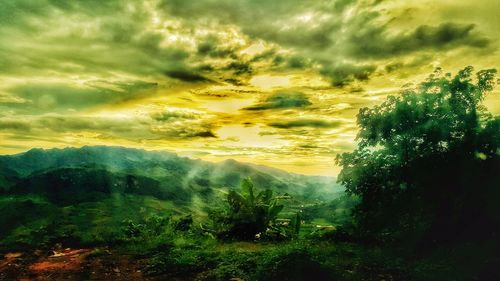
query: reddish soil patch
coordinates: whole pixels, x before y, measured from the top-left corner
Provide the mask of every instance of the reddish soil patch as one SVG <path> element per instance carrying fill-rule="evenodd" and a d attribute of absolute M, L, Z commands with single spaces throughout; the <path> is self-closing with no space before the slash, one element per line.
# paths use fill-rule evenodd
<path fill-rule="evenodd" d="M 54 251 L 54 254 L 45 259 L 45 257 L 41 259 L 37 262 L 31 265 L 29 268 L 32 271 L 63 270 L 79 270 L 86 253 L 88 253 L 92 250 L 88 249 L 80 249 L 74 250 L 70 249 L 66 249 L 61 252 Z"/>
<path fill-rule="evenodd" d="M 45 254 L 41 251 L 18 253 L 7 253 L 0 261 L 0 281 L 7 280 L 34 280 L 38 281 L 97 280 L 101 281 L 114 280 L 135 280 L 139 281 L 148 280 L 165 280 L 163 279 L 150 279 L 143 276 L 142 271 L 144 265 L 142 261 L 137 261 L 134 257 L 117 253 L 104 249 L 68 249 L 62 250 L 58 249 Z"/>

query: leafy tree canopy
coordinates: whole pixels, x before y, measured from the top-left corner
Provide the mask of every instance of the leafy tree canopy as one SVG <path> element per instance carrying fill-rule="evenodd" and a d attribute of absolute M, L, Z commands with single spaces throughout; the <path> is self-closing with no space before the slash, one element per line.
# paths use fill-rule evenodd
<path fill-rule="evenodd" d="M 381 105 L 360 110 L 357 121 L 360 128 L 358 135 L 358 146 L 353 152 L 337 155 L 336 162 L 343 168 L 337 180 L 346 186 L 347 191 L 360 196 L 361 200 L 354 213 L 361 232 L 368 237 L 379 239 L 400 237 L 431 238 L 436 241 L 442 238 L 476 235 L 494 235 L 493 225 L 499 222 L 499 208 L 492 198 L 500 198 L 498 184 L 500 132 L 500 117 L 491 115 L 481 103 L 494 88 L 496 69 L 481 70 L 474 75 L 473 67 L 466 67 L 453 76 L 438 69 L 424 81 L 415 87 L 405 87 L 400 96 L 391 96 Z"/>

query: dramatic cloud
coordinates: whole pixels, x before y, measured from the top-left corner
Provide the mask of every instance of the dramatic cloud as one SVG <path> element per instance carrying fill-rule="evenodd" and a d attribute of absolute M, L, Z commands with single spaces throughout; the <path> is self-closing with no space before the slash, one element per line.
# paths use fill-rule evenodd
<path fill-rule="evenodd" d="M 490 43 L 488 39 L 475 32 L 475 24 L 464 25 L 447 22 L 436 26 L 423 25 L 406 34 L 400 34 L 391 36 L 386 34 L 387 30 L 383 28 L 368 28 L 354 34 L 350 39 L 350 53 L 358 57 L 385 57 L 399 55 L 428 49 L 441 50 L 462 46 L 478 48 L 486 48 Z"/>
<path fill-rule="evenodd" d="M 15 131 L 16 132 L 25 132 L 30 131 L 30 126 L 26 122 L 15 120 L 1 119 L 0 122 L 0 128 L 2 131 L 11 130 Z"/>
<path fill-rule="evenodd" d="M 244 108 L 247 110 L 257 110 L 276 109 L 299 108 L 306 107 L 312 104 L 304 93 L 296 92 L 278 92 L 266 98 L 266 100 L 259 104 L 250 107 Z"/>
<path fill-rule="evenodd" d="M 338 121 L 328 121 L 320 120 L 306 119 L 302 119 L 300 120 L 296 120 L 284 122 L 275 122 L 267 124 L 270 126 L 283 129 L 296 128 L 304 127 L 323 128 L 335 128 L 339 127 L 342 123 Z"/>
<path fill-rule="evenodd" d="M 330 78 L 332 85 L 337 86 L 344 86 L 349 83 L 355 80 L 368 80 L 371 74 L 376 70 L 376 66 L 372 65 L 361 65 L 343 64 L 338 65 L 328 65 L 323 67 L 320 72 L 324 75 Z"/>
<path fill-rule="evenodd" d="M 200 117 L 200 115 L 195 113 L 178 111 L 166 111 L 162 112 L 152 113 L 151 116 L 154 120 L 164 122 L 171 122 L 181 120 L 191 120 L 196 119 Z"/>
<path fill-rule="evenodd" d="M 37 83 L 21 85 L 9 90 L 14 97 L 24 101 L 16 104 L 7 104 L 8 107 L 20 112 L 27 112 L 32 113 L 50 111 L 55 112 L 82 109 L 100 105 L 105 105 L 111 103 L 117 103 L 137 99 L 149 94 L 156 89 L 157 84 L 140 81 L 125 83 L 99 83 L 76 86 L 71 86 L 64 84 Z M 0 108 L 5 108 L 6 106 L 0 102 Z"/>
<path fill-rule="evenodd" d="M 129 117 L 125 119 L 117 117 L 77 116 L 49 115 L 51 116 L 31 117 L 24 120 L 0 119 L 0 127 L 4 132 L 19 133 L 31 133 L 34 135 L 42 133 L 47 137 L 56 136 L 59 134 L 70 135 L 82 133 L 93 133 L 95 138 L 100 139 L 107 139 L 122 138 L 135 141 L 154 140 L 160 140 L 166 138 L 177 141 L 179 140 L 197 138 L 217 138 L 213 132 L 214 126 L 203 119 L 186 118 L 162 120 L 153 119 L 153 120 L 141 117 Z"/>
<path fill-rule="evenodd" d="M 210 36 L 204 40 L 197 45 L 197 51 L 199 55 L 208 56 L 214 58 L 224 58 L 229 57 L 234 59 L 237 58 L 237 53 L 236 55 L 237 48 L 236 46 L 226 45 L 222 42 L 215 36 Z"/>
<path fill-rule="evenodd" d="M 484 48 L 489 46 L 490 40 L 475 28 L 476 24 L 467 24 L 451 22 L 441 22 L 402 29 L 391 24 L 395 17 L 401 17 L 405 15 L 388 15 L 385 9 L 391 5 L 390 1 L 354 1 L 350 0 L 305 2 L 296 0 L 273 2 L 244 0 L 238 1 L 223 0 L 219 1 L 202 0 L 194 2 L 164 0 L 159 6 L 162 11 L 170 16 L 176 17 L 190 23 L 210 22 L 214 25 L 227 26 L 236 26 L 244 33 L 252 38 L 259 38 L 293 50 L 294 54 L 284 56 L 275 54 L 274 62 L 280 63 L 287 62 L 283 67 L 300 68 L 311 66 L 302 57 L 321 66 L 321 73 L 336 86 L 343 86 L 357 80 L 367 80 L 376 69 L 374 61 L 367 62 L 366 60 L 376 60 L 428 50 L 448 50 L 461 47 Z M 214 56 L 235 56 L 234 50 L 216 47 L 217 40 L 212 40 L 199 45 L 199 51 Z"/>
<path fill-rule="evenodd" d="M 66 4 L 62 1 L 1 1 L 0 6 L 0 21 L 6 24 L 0 30 L 0 36 L 11 39 L 0 41 L 0 52 L 1 50 L 0 68 L 5 73 L 14 73 L 18 75 L 33 73 L 48 75 L 58 73 L 96 74 L 116 77 L 119 72 L 135 75 L 148 75 L 159 76 L 166 72 L 187 71 L 191 68 L 188 61 L 189 53 L 183 44 L 166 44 L 164 35 L 150 25 L 153 14 L 146 4 L 118 1 L 77 1 Z"/>
<path fill-rule="evenodd" d="M 0 153 L 13 153 L 36 147 L 73 146 L 103 144 L 186 151 L 211 162 L 230 158 L 275 166 L 298 172 L 316 174 L 334 174 L 338 168 L 333 166 L 333 155 L 353 148 L 356 134 L 356 115 L 360 108 L 380 104 L 388 95 L 397 94 L 403 85 L 420 81 L 437 66 L 450 73 L 472 64 L 478 69 L 500 67 L 498 1 L 490 0 L 464 1 L 321 0 L 315 1 L 291 0 L 268 1 L 260 0 L 147 0 L 143 1 L 101 0 L 1 0 L 0 6 Z M 485 101 L 491 112 L 500 112 L 497 95 L 490 95 Z"/>
<path fill-rule="evenodd" d="M 166 75 L 172 78 L 187 82 L 205 82 L 210 80 L 206 78 L 199 74 L 192 72 L 184 70 L 174 70 L 170 71 L 166 71 Z"/>

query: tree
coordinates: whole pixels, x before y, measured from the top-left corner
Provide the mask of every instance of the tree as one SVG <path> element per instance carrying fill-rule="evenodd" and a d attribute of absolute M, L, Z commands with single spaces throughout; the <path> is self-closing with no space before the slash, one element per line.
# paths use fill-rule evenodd
<path fill-rule="evenodd" d="M 490 236 L 496 234 L 495 226 L 500 226 L 498 201 L 499 195 L 499 173 L 500 117 L 492 116 L 481 103 L 487 93 L 493 91 L 496 69 L 480 70 L 473 80 L 473 67 L 467 67 L 454 76 L 449 73 L 443 74 L 439 68 L 417 87 L 404 89 L 400 96 L 391 96 L 381 105 L 360 110 L 357 121 L 360 128 L 357 148 L 352 152 L 338 155 L 336 161 L 342 168 L 338 178 L 339 182 L 345 185 L 348 192 L 360 196 L 361 201 L 353 213 L 360 231 L 367 238 L 378 240 L 402 238 L 437 242 L 475 236 Z"/>
<path fill-rule="evenodd" d="M 277 199 L 273 197 L 273 191 L 268 189 L 262 191 L 255 195 L 254 185 L 250 178 L 247 178 L 242 181 L 241 188 L 241 193 L 233 190 L 229 191 L 227 196 L 227 200 L 229 207 L 227 211 L 218 219 L 218 224 L 222 225 L 220 233 L 223 236 L 248 240 L 254 239 L 256 234 L 265 232 L 272 221 L 276 219 L 277 215 L 281 212 L 284 206 L 278 203 Z"/>

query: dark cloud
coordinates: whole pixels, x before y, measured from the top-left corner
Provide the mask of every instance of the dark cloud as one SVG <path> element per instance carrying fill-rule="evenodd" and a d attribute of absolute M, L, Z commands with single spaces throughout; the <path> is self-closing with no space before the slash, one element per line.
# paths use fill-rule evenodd
<path fill-rule="evenodd" d="M 0 118 L 0 130 L 5 131 L 18 131 L 25 132 L 30 131 L 30 127 L 28 123 L 21 121 L 17 120 L 3 119 Z"/>
<path fill-rule="evenodd" d="M 276 55 L 273 59 L 273 64 L 275 65 L 279 65 L 286 61 L 286 59 L 284 57 L 280 55 Z"/>
<path fill-rule="evenodd" d="M 86 132 L 92 132 L 99 138 L 125 139 L 131 141 L 153 140 L 162 139 L 179 140 L 197 138 L 218 138 L 213 132 L 214 125 L 200 119 L 193 119 L 188 117 L 176 119 L 174 123 L 163 120 L 130 118 L 125 119 L 109 117 L 93 117 L 52 114 L 37 117 L 29 116 L 25 116 L 20 120 L 15 120 L 10 117 L 0 117 L 0 131 L 15 133 L 16 138 L 22 137 L 36 139 L 42 137 L 58 139 L 63 134 L 78 134 Z M 182 116 L 179 112 L 177 115 Z"/>
<path fill-rule="evenodd" d="M 334 42 L 332 31 L 341 29 L 339 23 L 333 22 L 315 27 L 310 27 L 307 25 L 299 25 L 289 28 L 284 31 L 277 28 L 264 28 L 258 25 L 248 26 L 246 30 L 249 33 L 269 41 L 276 42 L 284 46 L 290 46 L 296 48 L 302 48 L 311 51 L 323 50 L 331 46 Z"/>
<path fill-rule="evenodd" d="M 49 139 L 53 138 L 60 142 L 61 134 L 76 134 L 84 132 L 91 132 L 103 135 L 132 140 L 138 140 L 152 136 L 147 132 L 148 126 L 134 122 L 132 123 L 122 120 L 118 120 L 110 118 L 94 117 L 84 117 L 56 115 L 52 115 L 44 116 L 34 118 L 31 116 L 27 116 L 15 122 L 15 127 L 9 119 L 0 118 L 0 126 L 6 131 L 15 132 L 15 138 L 36 139 L 44 138 Z M 7 124 L 10 126 L 2 126 L 2 124 Z"/>
<path fill-rule="evenodd" d="M 123 11 L 128 9 L 128 11 L 133 13 L 129 15 L 129 19 L 136 21 L 145 19 L 146 15 L 142 9 L 137 9 L 141 7 L 140 2 L 137 1 L 133 3 L 132 1 L 112 0 L 103 1 L 99 0 L 75 0 L 71 1 L 59 0 L 39 0 L 35 1 L 29 0 L 2 0 L 0 3 L 0 23 L 5 24 L 11 24 L 35 27 L 40 24 L 29 21 L 35 17 L 48 17 L 65 13 L 77 13 L 92 16 L 108 16 L 114 13 L 118 14 Z"/>
<path fill-rule="evenodd" d="M 367 65 L 345 64 L 334 64 L 332 65 L 324 65 L 320 72 L 323 75 L 329 78 L 334 86 L 341 87 L 346 85 L 356 80 L 368 80 L 370 76 L 376 69 L 376 65 Z"/>
<path fill-rule="evenodd" d="M 311 61 L 309 59 L 299 56 L 291 56 L 287 61 L 289 67 L 293 69 L 301 69 L 312 66 L 311 65 Z"/>
<path fill-rule="evenodd" d="M 404 63 L 400 62 L 392 62 L 394 63 L 390 63 L 385 66 L 385 70 L 389 73 L 396 71 L 404 67 L 405 66 Z"/>
<path fill-rule="evenodd" d="M 166 71 L 165 74 L 169 77 L 180 80 L 186 82 L 194 82 L 192 83 L 201 82 L 208 82 L 211 80 L 197 73 L 187 70 L 177 69 L 179 70 L 174 70 Z"/>
<path fill-rule="evenodd" d="M 228 78 L 224 80 L 226 82 L 235 86 L 240 86 L 244 85 L 244 82 L 239 79 L 232 78 Z"/>
<path fill-rule="evenodd" d="M 191 71 L 192 67 L 189 61 L 190 54 L 180 46 L 162 44 L 165 35 L 150 28 L 152 15 L 147 3 L 139 1 L 121 1 L 116 0 L 104 1 L 69 1 L 51 0 L 29 1 L 23 0 L 15 1 L 8 0 L 0 2 L 0 23 L 9 22 L 0 26 L 0 36 L 9 39 L 0 41 L 0 70 L 6 73 L 30 76 L 56 72 L 100 75 L 116 75 L 116 73 L 126 73 L 138 76 L 151 75 L 159 77 L 166 72 Z"/>
<path fill-rule="evenodd" d="M 109 96 L 110 100 L 115 103 L 139 99 L 152 95 L 153 95 L 158 88 L 158 83 L 155 82 L 139 81 L 117 82 L 99 81 L 86 82 L 87 87 L 88 86 L 104 92 Z"/>
<path fill-rule="evenodd" d="M 211 72 L 215 70 L 214 66 L 213 66 L 209 64 L 202 64 L 197 67 L 196 68 L 197 71 L 204 72 Z"/>
<path fill-rule="evenodd" d="M 320 73 L 331 80 L 333 85 L 342 86 L 357 80 L 361 81 L 369 79 L 381 59 L 391 58 L 427 50 L 448 50 L 461 47 L 484 48 L 489 46 L 490 40 L 477 32 L 473 24 L 444 23 L 434 26 L 424 25 L 395 33 L 390 24 L 391 18 L 386 17 L 387 11 L 373 8 L 384 1 L 379 0 L 365 1 L 346 0 L 305 2 L 297 0 L 277 1 L 243 0 L 239 1 L 223 0 L 218 1 L 204 0 L 193 2 L 178 0 L 163 0 L 159 6 L 161 10 L 171 16 L 181 18 L 192 24 L 212 21 L 221 24 L 237 25 L 243 32 L 252 38 L 265 40 L 293 50 L 295 56 L 287 58 L 275 53 L 266 53 L 267 57 L 281 67 L 296 69 L 308 68 L 316 64 L 322 69 Z M 201 49 L 207 53 L 220 53 L 216 46 L 204 44 Z M 346 18 L 345 13 L 348 8 L 353 15 Z M 256 57 L 255 62 L 264 58 Z M 197 19 L 192 21 L 195 14 Z"/>
<path fill-rule="evenodd" d="M 216 1 L 201 0 L 194 3 L 187 3 L 186 1 L 166 0 L 160 4 L 161 9 L 171 16 L 183 18 L 188 22 L 193 22 L 192 15 L 196 15 L 201 22 L 211 19 L 223 24 L 237 24 L 241 30 L 252 38 L 257 38 L 276 43 L 283 47 L 290 48 L 295 51 L 293 56 L 284 56 L 271 49 L 250 59 L 250 63 L 266 60 L 272 61 L 276 67 L 292 69 L 305 69 L 319 63 L 325 69 L 321 73 L 333 81 L 333 84 L 346 84 L 358 79 L 366 79 L 373 70 L 365 66 L 360 66 L 356 63 L 339 66 L 336 62 L 337 55 L 331 57 L 330 53 L 343 54 L 334 48 L 341 47 L 345 34 L 351 33 L 350 27 L 345 31 L 347 25 L 341 21 L 343 11 L 356 2 L 352 0 L 332 1 L 305 2 L 297 0 L 279 1 L 257 1 L 253 0 L 233 1 L 226 0 Z M 233 70 L 234 75 L 239 75 L 251 72 L 251 65 L 238 61 L 225 70 Z M 200 45 L 198 50 L 206 54 L 219 53 L 218 48 L 212 42 Z M 301 22 L 299 18 L 304 16 L 313 18 L 313 22 Z M 222 9 L 226 12 L 221 14 Z"/>
<path fill-rule="evenodd" d="M 312 119 L 298 119 L 300 120 L 296 120 L 281 122 L 277 122 L 269 123 L 268 126 L 269 126 L 282 129 L 299 128 L 303 127 L 322 128 L 336 128 L 341 126 L 342 122 L 338 121 L 328 121 Z"/>
<path fill-rule="evenodd" d="M 349 1 L 354 4 L 355 0 L 305 2 L 301 0 L 273 1 L 255 0 L 243 0 L 239 1 L 229 0 L 214 1 L 210 0 L 202 0 L 194 2 L 178 0 L 162 0 L 158 7 L 169 15 L 193 21 L 194 14 L 199 21 L 215 20 L 223 24 L 236 24 L 247 34 L 254 38 L 260 38 L 288 46 L 300 46 L 306 48 L 323 48 L 333 43 L 330 30 L 339 28 L 339 21 L 330 20 L 320 25 L 301 24 L 291 25 L 283 22 L 291 23 L 289 18 L 302 14 L 306 11 L 335 11 L 339 14 L 342 9 L 335 8 L 347 7 Z"/>
<path fill-rule="evenodd" d="M 150 130 L 151 133 L 154 134 L 156 139 L 167 139 L 176 140 L 198 138 L 217 138 L 217 136 L 213 133 L 211 124 L 201 123 L 185 123 L 183 124 L 178 124 L 174 126 L 161 126 L 163 127 L 156 126 L 152 126 Z"/>
<path fill-rule="evenodd" d="M 333 4 L 335 9 L 341 11 L 345 10 L 346 8 L 350 6 L 356 2 L 355 0 L 338 0 L 333 2 L 335 3 Z"/>
<path fill-rule="evenodd" d="M 422 67 L 424 65 L 428 64 L 432 61 L 433 57 L 432 55 L 428 55 L 427 54 L 423 55 L 417 56 L 406 62 L 401 61 L 397 61 L 388 63 L 384 68 L 385 68 L 386 72 L 390 73 L 410 68 Z"/>
<path fill-rule="evenodd" d="M 194 113 L 177 111 L 167 111 L 163 112 L 160 112 L 151 114 L 151 116 L 154 120 L 164 122 L 171 122 L 181 120 L 191 120 L 195 119 L 199 117 L 199 115 Z"/>
<path fill-rule="evenodd" d="M 390 26 L 390 20 L 373 8 L 381 0 L 357 1 L 353 0 L 319 1 L 285 0 L 281 1 L 247 0 L 201 0 L 197 1 L 161 0 L 156 7 L 153 2 L 113 0 L 108 1 L 86 0 L 65 1 L 57 0 L 5 0 L 0 2 L 0 36 L 9 39 L 0 41 L 0 72 L 28 75 L 35 73 L 82 73 L 102 75 L 122 73 L 159 78 L 166 76 L 185 82 L 207 82 L 215 77 L 237 81 L 237 76 L 253 73 L 257 67 L 253 63 L 264 61 L 272 62 L 274 69 L 321 69 L 320 73 L 332 81 L 333 85 L 339 86 L 368 79 L 382 59 L 406 55 L 424 50 L 447 50 L 460 47 L 484 48 L 490 45 L 489 39 L 481 35 L 472 24 L 445 23 L 435 26 L 425 25 L 396 33 Z M 272 49 L 243 60 L 239 54 L 244 44 L 232 42 L 220 29 L 228 30 L 232 26 L 244 33 L 250 41 L 264 40 L 275 45 Z M 190 44 L 177 43 L 166 44 L 166 33 L 189 38 Z M 152 19 L 159 15 L 161 20 L 172 19 L 174 24 L 165 23 L 164 30 L 151 28 Z M 58 29 L 65 21 L 74 22 L 76 18 L 88 25 L 69 24 L 67 29 Z M 201 36 L 196 31 L 199 26 L 210 29 L 209 34 Z M 286 55 L 277 51 L 283 48 L 293 51 Z M 353 16 L 346 17 L 347 9 Z M 195 44 L 193 53 L 191 42 Z M 12 41 L 19 42 L 15 47 Z M 213 60 L 225 60 L 218 63 Z"/>
<path fill-rule="evenodd" d="M 349 39 L 350 53 L 356 57 L 367 58 L 383 58 L 398 55 L 406 54 L 427 49 L 442 50 L 463 46 L 478 48 L 483 48 L 488 47 L 490 41 L 478 33 L 474 32 L 475 25 L 471 24 L 458 24 L 450 22 L 434 26 L 423 25 L 408 33 L 403 33 L 395 35 L 388 35 L 386 27 L 367 27 L 352 35 Z"/>
<path fill-rule="evenodd" d="M 275 109 L 298 108 L 306 107 L 312 104 L 304 93 L 298 92 L 279 92 L 274 94 L 269 97 L 263 102 L 259 104 L 245 108 L 245 110 L 260 110 Z"/>
<path fill-rule="evenodd" d="M 161 138 L 180 139 L 199 138 L 197 137 L 206 138 L 218 138 L 212 131 L 216 125 L 203 119 L 203 115 L 194 112 L 178 111 L 173 111 L 167 110 L 167 111 L 152 113 L 150 116 L 153 122 L 150 125 L 150 132 Z"/>
<path fill-rule="evenodd" d="M 250 64 L 242 61 L 234 61 L 232 62 L 224 69 L 232 71 L 234 74 L 239 75 L 246 74 L 250 74 L 253 72 L 252 68 Z"/>
<path fill-rule="evenodd" d="M 49 116 L 36 119 L 31 123 L 32 128 L 38 128 L 42 127 L 57 133 L 78 132 L 86 131 L 101 132 L 106 132 L 106 134 L 114 135 L 118 135 L 118 133 L 125 133 L 133 128 L 135 125 L 130 125 L 130 128 L 126 129 L 126 122 L 122 122 L 118 120 L 114 120 L 107 118 L 95 118 L 79 117 L 57 116 Z"/>
<path fill-rule="evenodd" d="M 273 60 L 276 58 L 277 54 L 276 50 L 274 49 L 270 49 L 256 55 L 249 61 L 252 62 L 257 62 L 267 60 Z"/>
<path fill-rule="evenodd" d="M 49 111 L 54 112 L 81 109 L 112 103 L 117 103 L 140 98 L 151 94 L 156 88 L 158 84 L 141 81 L 133 81 L 125 83 L 113 83 L 102 81 L 96 81 L 82 85 L 69 85 L 58 83 L 28 83 L 8 90 L 13 96 L 23 100 L 23 103 L 9 103 L 5 105 L 0 104 L 0 108 L 7 106 L 13 109 L 23 112 L 36 113 Z"/>
<path fill-rule="evenodd" d="M 237 58 L 236 51 L 238 50 L 233 47 L 225 46 L 219 42 L 216 36 L 210 36 L 204 41 L 198 44 L 197 49 L 198 54 L 205 56 L 208 56 L 214 58 Z"/>
<path fill-rule="evenodd" d="M 193 135 L 194 137 L 211 138 L 217 138 L 217 136 L 211 131 L 201 131 L 203 132 L 198 132 Z"/>

